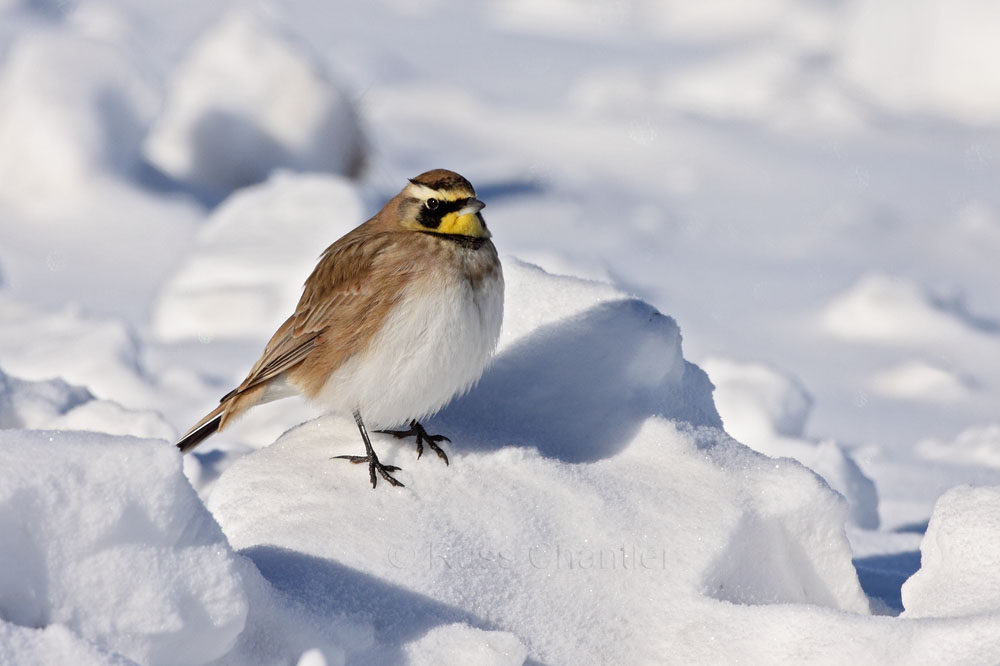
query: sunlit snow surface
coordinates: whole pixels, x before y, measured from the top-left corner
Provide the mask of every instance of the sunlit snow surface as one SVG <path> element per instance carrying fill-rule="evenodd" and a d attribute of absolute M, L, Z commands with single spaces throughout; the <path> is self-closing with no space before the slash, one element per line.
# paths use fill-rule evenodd
<path fill-rule="evenodd" d="M 995 29 L 1000 10 L 983 2 L 665 0 L 367 3 L 47 2 L 0 0 L 0 664 L 299 664 L 975 664 L 1000 664 L 1000 498 L 1000 270 L 1000 91 Z M 496 361 L 476 388 L 427 423 L 450 438 L 451 465 L 380 434 L 375 445 L 407 487 L 369 489 L 365 471 L 330 456 L 361 451 L 353 422 L 294 399 L 266 405 L 182 460 L 169 444 L 243 377 L 276 325 L 288 315 L 318 254 L 423 170 L 456 169 L 475 183 L 508 276 L 506 319 Z"/>

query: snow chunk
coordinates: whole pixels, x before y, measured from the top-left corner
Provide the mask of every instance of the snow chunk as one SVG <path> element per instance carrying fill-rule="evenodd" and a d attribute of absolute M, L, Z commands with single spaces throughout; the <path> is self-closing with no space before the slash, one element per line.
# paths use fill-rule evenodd
<path fill-rule="evenodd" d="M 752 448 L 773 457 L 791 457 L 811 468 L 849 501 L 851 522 L 861 527 L 875 529 L 879 526 L 878 497 L 874 483 L 861 470 L 848 450 L 831 440 L 816 441 L 802 436 L 813 400 L 796 379 L 766 365 L 740 362 L 722 358 L 712 358 L 702 364 L 715 386 L 714 399 L 727 432 Z"/>
<path fill-rule="evenodd" d="M 0 199 L 34 210 L 71 206 L 86 194 L 96 176 L 131 173 L 137 163 L 142 136 L 155 108 L 156 96 L 147 79 L 113 43 L 90 39 L 66 29 L 25 32 L 13 45 L 0 75 Z"/>
<path fill-rule="evenodd" d="M 875 375 L 871 381 L 872 389 L 879 394 L 889 397 L 903 399 L 953 402 L 968 398 L 975 386 L 975 382 L 952 371 L 921 360 L 909 360 L 892 366 Z"/>
<path fill-rule="evenodd" d="M 405 650 L 409 666 L 437 666 L 441 664 L 475 664 L 479 666 L 521 666 L 528 655 L 527 649 L 517 637 L 507 632 L 485 631 L 465 624 L 458 623 L 434 628 L 417 641 L 406 645 Z"/>
<path fill-rule="evenodd" d="M 910 618 L 954 616 L 1000 611 L 1000 577 L 996 566 L 1000 553 L 1000 487 L 975 487 L 959 486 L 942 495 L 936 504 L 921 545 L 921 568 L 902 586 L 902 598 L 905 611 L 902 616 Z"/>
<path fill-rule="evenodd" d="M 827 305 L 821 316 L 821 322 L 827 331 L 841 339 L 878 343 L 934 344 L 936 348 L 944 341 L 959 343 L 994 332 L 996 324 L 969 313 L 960 301 L 942 299 L 929 294 L 912 282 L 879 274 L 874 274 L 863 278 Z"/>
<path fill-rule="evenodd" d="M 345 93 L 332 83 L 319 60 L 299 42 L 249 12 L 234 12 L 210 29 L 192 48 L 176 72 L 162 116 L 156 122 L 144 147 L 148 161 L 174 178 L 188 184 L 210 196 L 221 197 L 236 188 L 264 180 L 271 170 L 280 167 L 354 175 L 361 166 L 363 140 L 357 117 Z"/>
<path fill-rule="evenodd" d="M 518 414 L 502 426 L 507 436 L 518 442 L 532 442 L 546 455 L 579 462 L 602 456 L 609 446 L 624 446 L 643 419 L 653 414 L 701 426 L 721 426 L 712 400 L 710 383 L 701 369 L 683 359 L 680 332 L 676 322 L 643 302 L 629 298 L 608 285 L 586 282 L 575 278 L 551 276 L 534 267 L 505 260 L 505 319 L 496 361 L 482 379 L 475 394 L 461 397 L 438 416 L 451 428 L 464 429 L 463 423 L 471 421 L 498 427 L 506 414 Z"/>
<path fill-rule="evenodd" d="M 23 627 L 0 620 L 0 664 L 71 664 L 75 666 L 137 666 L 136 662 L 105 650 L 89 642 L 62 625 L 51 625 L 40 629 Z"/>
<path fill-rule="evenodd" d="M 430 457 L 416 462 L 410 446 L 376 433 L 373 441 L 384 463 L 402 465 L 399 477 L 408 487 L 369 489 L 366 471 L 329 457 L 358 451 L 361 444 L 352 420 L 325 415 L 288 432 L 273 445 L 243 457 L 222 473 L 207 501 L 234 546 L 252 559 L 269 582 L 292 596 L 319 599 L 333 617 L 378 617 L 370 663 L 408 647 L 431 658 L 435 642 L 460 652 L 472 637 L 437 634 L 435 628 L 457 625 L 512 633 L 537 661 L 547 663 L 655 663 L 662 659 L 663 641 L 689 644 L 690 618 L 729 629 L 729 601 L 745 605 L 805 602 L 866 615 L 869 605 L 858 584 L 843 526 L 847 503 L 796 462 L 770 460 L 729 439 L 718 427 L 705 374 L 683 360 L 677 328 L 671 319 L 605 285 L 549 275 L 508 260 L 508 320 L 498 357 L 478 387 L 426 425 L 452 437 L 450 468 Z M 604 609 L 628 608 L 612 622 Z M 349 515 L 330 515 L 336 506 L 350 507 Z M 748 623 L 731 632 L 754 634 Z"/>
<path fill-rule="evenodd" d="M 812 403 L 812 399 L 798 380 L 766 365 L 754 363 L 744 363 L 722 358 L 712 358 L 701 364 L 715 385 L 715 402 L 729 433 L 741 441 L 752 442 L 777 436 L 798 437 L 802 436 Z"/>
<path fill-rule="evenodd" d="M 51 421 L 81 405 L 93 400 L 93 396 L 84 388 L 70 385 L 60 379 L 33 382 L 10 376 L 0 370 L 0 428 L 41 428 Z"/>
<path fill-rule="evenodd" d="M 839 74 L 873 101 L 894 112 L 915 115 L 930 113 L 973 123 L 994 124 L 1000 111 L 1000 88 L 996 84 L 1000 74 L 995 28 L 1000 22 L 1000 5 L 980 0 L 956 0 L 946 3 L 872 0 L 850 3 L 837 63 Z"/>
<path fill-rule="evenodd" d="M 129 407 L 153 407 L 158 401 L 140 359 L 140 347 L 136 333 L 121 320 L 86 315 L 72 306 L 50 313 L 40 312 L 25 304 L 0 297 L 0 355 L 3 359 L 4 369 L 24 379 L 41 380 L 58 377 L 70 383 L 84 386 L 97 397 L 113 400 Z"/>
<path fill-rule="evenodd" d="M 407 489 L 367 488 L 367 473 L 329 456 L 356 452 L 360 444 L 351 421 L 326 417 L 290 431 L 274 445 L 240 459 L 220 477 L 208 504 L 231 540 L 276 587 L 292 595 L 320 598 L 333 616 L 379 617 L 375 645 L 392 646 L 440 625 L 458 622 L 511 633 L 531 649 L 531 658 L 548 663 L 653 663 L 660 648 L 641 637 L 656 634 L 679 640 L 693 614 L 711 623 L 722 599 L 742 604 L 810 603 L 867 614 L 868 603 L 858 585 L 843 527 L 846 505 L 814 476 L 790 460 L 777 464 L 727 440 L 718 431 L 686 432 L 656 417 L 643 422 L 624 451 L 578 466 L 544 458 L 533 450 L 501 445 L 506 435 L 481 423 L 453 438 L 451 467 L 415 460 L 408 446 L 403 453 L 388 437 L 375 435 L 375 445 L 385 463 L 402 465 Z M 609 623 L 600 609 L 628 607 L 629 613 Z M 351 506 L 350 518 L 331 518 L 330 506 Z"/>
<path fill-rule="evenodd" d="M 356 188 L 347 181 L 336 177 L 320 175 L 300 175 L 284 172 L 275 175 L 265 183 L 234 194 L 213 213 L 199 234 L 196 248 L 186 264 L 167 283 L 160 295 L 153 318 L 155 336 L 166 341 L 193 339 L 207 340 L 217 337 L 260 337 L 269 334 L 294 310 L 303 284 L 325 247 L 363 220 L 363 206 Z"/>
<path fill-rule="evenodd" d="M 44 424 L 44 428 L 60 430 L 73 430 L 95 432 L 116 435 L 130 435 L 143 438 L 173 441 L 178 433 L 163 418 L 159 413 L 151 410 L 138 410 L 128 409 L 115 402 L 103 400 L 91 400 Z"/>
<path fill-rule="evenodd" d="M 932 437 L 918 442 L 916 449 L 919 455 L 925 459 L 943 461 L 955 464 L 979 465 L 1000 468 L 1000 423 L 971 426 L 960 433 L 949 443 Z"/>
<path fill-rule="evenodd" d="M 244 625 L 248 609 L 236 560 L 219 529 L 181 473 L 179 454 L 164 444 L 104 435 L 54 432 L 0 431 L 0 532 L 7 536 L 0 543 L 0 617 L 28 628 L 62 624 L 88 640 L 147 665 L 203 664 L 228 652 Z"/>
<path fill-rule="evenodd" d="M 0 369 L 0 428 L 52 429 L 61 430 L 81 430 L 150 438 L 172 439 L 175 433 L 159 414 L 152 411 L 130 410 L 110 401 L 96 400 L 85 388 L 70 385 L 60 379 L 41 381 L 31 381 L 8 376 Z"/>
<path fill-rule="evenodd" d="M 864 117 L 853 101 L 834 86 L 815 77 L 805 64 L 806 58 L 796 49 L 775 40 L 770 40 L 761 46 L 723 53 L 693 65 L 672 71 L 663 77 L 657 99 L 665 108 L 717 118 L 748 120 L 781 129 L 797 129 L 807 132 L 818 124 L 840 130 L 855 130 L 864 125 Z"/>

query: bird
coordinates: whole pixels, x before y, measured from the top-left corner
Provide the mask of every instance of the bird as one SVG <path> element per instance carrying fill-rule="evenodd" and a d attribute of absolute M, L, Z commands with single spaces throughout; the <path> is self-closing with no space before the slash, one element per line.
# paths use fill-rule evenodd
<path fill-rule="evenodd" d="M 175 446 L 184 454 L 255 406 L 298 394 L 334 413 L 353 415 L 365 448 L 365 454 L 333 456 L 358 464 L 367 463 L 372 489 L 380 477 L 393 486 L 404 486 L 392 474 L 401 468 L 381 463 L 373 448 L 366 424 L 382 429 L 408 424 L 408 429 L 376 430 L 399 438 L 416 437 L 418 459 L 425 443 L 448 465 L 448 457 L 438 444 L 449 438 L 428 433 L 420 423 L 477 383 L 494 355 L 503 319 L 504 279 L 500 259 L 481 211 L 484 207 L 468 179 L 447 169 L 432 169 L 413 178 L 378 213 L 327 247 L 305 283 L 294 313 L 280 325 L 242 383 L 221 398 L 220 403 L 181 437 Z"/>

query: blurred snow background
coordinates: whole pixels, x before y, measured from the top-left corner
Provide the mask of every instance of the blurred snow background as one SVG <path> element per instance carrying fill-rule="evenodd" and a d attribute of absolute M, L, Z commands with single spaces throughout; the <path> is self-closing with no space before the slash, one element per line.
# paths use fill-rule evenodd
<path fill-rule="evenodd" d="M 356 663 L 586 663 L 721 662 L 731 655 L 772 664 L 804 652 L 830 663 L 996 663 L 1000 658 L 992 562 L 998 554 L 995 490 L 952 487 L 1000 485 L 1000 295 L 995 257 L 1000 253 L 1000 62 L 995 37 L 1000 8 L 983 0 L 707 0 L 423 1 L 238 3 L 0 0 L 0 420 L 5 476 L 0 496 L 4 573 L 0 580 L 0 663 Z M 183 461 L 184 471 L 223 529 L 181 488 L 180 463 L 156 444 L 122 436 L 171 440 L 240 379 L 289 309 L 321 249 L 379 208 L 409 177 L 434 166 L 455 169 L 475 182 L 512 281 L 501 358 L 478 390 L 434 422 L 455 439 L 450 470 L 402 458 L 409 494 L 369 493 L 336 467 L 302 479 L 339 442 L 353 444 L 350 424 L 324 415 L 250 456 L 319 411 L 299 401 L 270 404 Z M 514 570 L 399 572 L 377 555 L 413 530 L 411 547 L 503 550 L 507 544 L 640 542 L 684 555 L 675 575 L 640 584 Z M 130 569 L 139 581 L 143 560 L 158 571 L 145 582 L 150 599 L 118 618 L 102 574 Z M 771 474 L 718 430 L 771 457 L 792 457 L 815 471 L 847 504 L 785 460 Z M 345 545 L 346 534 L 395 511 L 395 521 Z M 928 625 L 918 642 L 906 617 L 968 616 Z M 101 524 L 62 513 L 75 504 L 109 512 Z M 592 594 L 589 614 L 568 614 L 584 589 Z M 603 285 L 536 273 L 514 256 L 556 274 L 611 283 Z M 159 607 L 151 590 L 168 578 L 176 581 Z M 642 635 L 647 642 L 630 652 L 607 646 Z M 509 488 L 504 511 L 530 524 L 491 515 Z M 865 615 L 867 609 L 903 617 L 888 624 Z M 567 597 L 524 594 L 551 584 Z M 95 562 L 95 579 L 81 580 L 81 562 Z M 586 628 L 598 643 L 583 642 L 568 627 Z M 174 649 L 188 640 L 198 657 Z"/>

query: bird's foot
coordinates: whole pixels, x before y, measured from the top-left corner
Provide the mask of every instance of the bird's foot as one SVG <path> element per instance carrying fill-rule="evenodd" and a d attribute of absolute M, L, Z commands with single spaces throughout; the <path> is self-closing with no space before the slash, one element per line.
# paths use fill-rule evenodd
<path fill-rule="evenodd" d="M 447 454 L 438 446 L 437 442 L 451 442 L 450 439 L 442 435 L 429 435 L 421 424 L 415 420 L 411 420 L 409 430 L 380 430 L 376 432 L 392 435 L 397 438 L 416 437 L 416 447 L 418 460 L 422 455 L 425 442 L 428 447 L 436 453 L 448 465 L 450 464 Z"/>
<path fill-rule="evenodd" d="M 336 456 L 333 458 L 345 459 L 355 464 L 368 463 L 369 467 L 370 480 L 373 490 L 377 484 L 377 477 L 376 473 L 392 485 L 398 487 L 404 487 L 404 485 L 392 476 L 390 472 L 399 472 L 401 468 L 391 465 L 383 465 L 373 451 L 364 456 L 350 455 L 344 455 Z"/>

